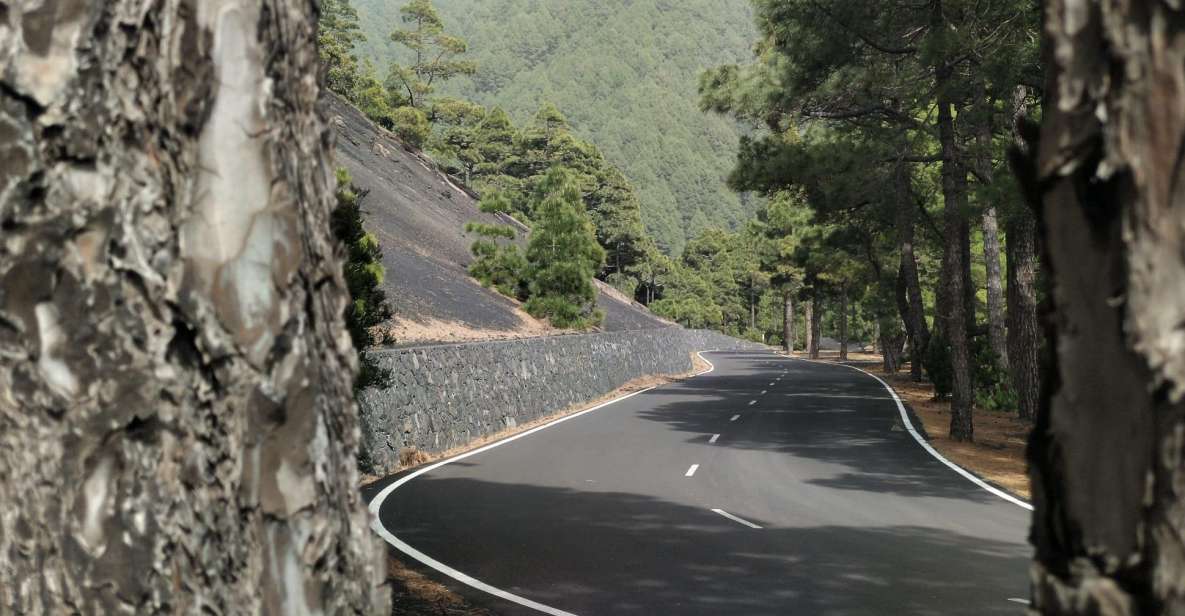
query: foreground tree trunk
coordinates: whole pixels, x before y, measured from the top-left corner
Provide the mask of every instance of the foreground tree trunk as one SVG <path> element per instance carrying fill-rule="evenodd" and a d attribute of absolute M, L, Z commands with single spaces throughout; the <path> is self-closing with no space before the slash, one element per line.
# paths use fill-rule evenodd
<path fill-rule="evenodd" d="M 1119 615 L 1185 613 L 1185 370 L 1181 325 L 1185 320 L 1185 200 L 1182 182 L 1185 142 L 1185 15 L 1171 3 L 1124 0 L 1100 3 L 1052 0 L 1047 4 L 1046 31 L 1052 82 L 1034 168 L 1020 167 L 1031 194 L 1042 203 L 1042 234 L 1049 267 L 1053 313 L 1047 383 L 1028 452 L 1033 490 L 1033 607 L 1046 614 Z"/>
<path fill-rule="evenodd" d="M 0 222 L 0 542 L 0 613 L 383 613 L 382 554 L 357 491 L 357 428 L 351 387 L 356 360 L 344 327 L 345 288 L 328 221 L 332 204 L 331 137 L 319 110 L 314 5 L 306 0 L 214 0 L 147 3 L 129 0 L 0 3 Z"/>
<path fill-rule="evenodd" d="M 784 347 L 787 353 L 793 352 L 796 335 L 795 328 L 795 315 L 792 291 L 785 291 L 784 296 L 783 329 Z"/>

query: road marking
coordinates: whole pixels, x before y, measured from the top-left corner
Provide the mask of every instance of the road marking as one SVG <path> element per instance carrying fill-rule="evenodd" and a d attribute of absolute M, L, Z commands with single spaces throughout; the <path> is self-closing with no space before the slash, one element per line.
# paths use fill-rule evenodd
<path fill-rule="evenodd" d="M 751 400 L 748 404 L 750 406 L 755 405 L 757 402 L 757 400 L 753 399 L 755 400 Z"/>
<path fill-rule="evenodd" d="M 774 386 L 776 381 L 775 379 L 775 382 L 771 382 L 767 385 L 770 387 Z"/>
<path fill-rule="evenodd" d="M 1030 605 L 1030 601 L 1025 599 L 1017 598 L 1008 598 L 1007 601 L 1008 601 L 1025 605 Z"/>
<path fill-rule="evenodd" d="M 737 421 L 740 417 L 742 415 L 738 414 L 735 414 L 737 415 L 732 416 L 729 421 L 732 422 L 733 422 Z"/>
<path fill-rule="evenodd" d="M 719 438 L 722 435 L 718 434 L 714 434 L 709 440 L 710 445 L 712 443 L 716 443 Z"/>
<path fill-rule="evenodd" d="M 768 390 L 762 390 L 761 395 L 766 395 L 768 392 Z"/>
<path fill-rule="evenodd" d="M 392 483 L 379 492 L 367 507 L 371 515 L 371 528 L 389 544 L 401 552 L 423 564 L 459 582 L 486 593 L 551 616 L 573 616 L 577 615 L 514 594 L 487 584 L 442 563 L 417 550 L 397 537 L 383 526 L 379 514 L 386 499 L 397 489 L 412 480 L 433 470 L 506 444 L 567 421 L 654 389 L 650 387 L 618 397 L 580 412 L 565 416 L 527 431 L 419 469 Z M 699 376 L 713 372 L 716 367 L 703 356 L 703 352 L 696 353 L 710 367 L 692 376 Z"/>
<path fill-rule="evenodd" d="M 762 527 L 758 525 L 731 514 L 721 509 L 712 509 L 711 511 L 731 520 L 754 529 L 762 529 Z"/>
<path fill-rule="evenodd" d="M 897 406 L 901 418 L 907 430 L 916 442 L 935 458 L 954 471 L 981 488 L 1007 501 L 1025 509 L 1033 511 L 1032 505 L 987 483 L 972 473 L 949 460 L 932 447 L 917 431 L 910 419 L 903 403 L 895 390 L 879 377 L 858 367 L 845 364 L 832 364 L 858 371 L 876 380 L 887 390 Z M 827 363 L 814 360 L 807 360 L 796 358 L 791 359 L 798 361 L 809 361 L 813 363 Z"/>
<path fill-rule="evenodd" d="M 689 468 L 687 472 L 685 473 L 685 477 L 691 477 L 695 474 L 699 467 L 699 464 L 692 464 Z"/>

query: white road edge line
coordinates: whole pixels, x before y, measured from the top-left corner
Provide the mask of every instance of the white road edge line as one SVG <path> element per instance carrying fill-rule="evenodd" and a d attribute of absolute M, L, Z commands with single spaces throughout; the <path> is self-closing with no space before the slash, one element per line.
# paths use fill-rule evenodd
<path fill-rule="evenodd" d="M 740 418 L 740 414 L 735 414 L 737 415 L 732 416 L 729 421 L 731 422 L 735 422 L 736 421 Z"/>
<path fill-rule="evenodd" d="M 395 536 L 382 525 L 379 516 L 382 506 L 390 494 L 413 479 L 443 466 L 484 452 L 613 404 L 657 388 L 651 387 L 618 397 L 580 412 L 565 416 L 532 429 L 485 446 L 433 464 L 413 472 L 387 486 L 370 501 L 368 508 L 371 515 L 371 528 L 389 544 L 401 552 L 421 563 L 459 582 L 486 593 L 551 616 L 578 616 L 572 613 L 548 606 L 497 588 L 469 576 L 438 561 L 417 550 Z M 709 367 L 693 376 L 697 377 L 714 371 L 715 366 L 703 356 L 704 351 L 696 353 Z"/>
<path fill-rule="evenodd" d="M 1005 500 L 1025 509 L 1033 511 L 1032 505 L 1004 491 L 994 487 L 945 457 L 936 450 L 918 433 L 910 419 L 902 401 L 894 389 L 879 377 L 858 367 L 845 364 L 830 364 L 847 367 L 862 373 L 878 381 L 890 394 L 897 406 L 903 423 L 909 433 L 919 445 L 938 460 L 979 487 Z M 787 358 L 788 360 L 803 361 L 810 361 L 814 363 L 828 363 L 796 358 Z"/>
<path fill-rule="evenodd" d="M 731 514 L 721 509 L 711 509 L 711 511 L 731 520 L 754 529 L 762 529 L 763 527 Z"/>
<path fill-rule="evenodd" d="M 685 477 L 691 477 L 695 474 L 699 467 L 699 464 L 692 464 L 689 468 L 687 472 L 685 473 Z"/>
<path fill-rule="evenodd" d="M 722 435 L 718 434 L 714 434 L 709 440 L 710 445 L 712 443 L 716 443 L 719 438 Z"/>
<path fill-rule="evenodd" d="M 1007 601 L 1025 605 L 1030 605 L 1030 601 L 1026 599 L 1018 598 L 1008 598 Z"/>

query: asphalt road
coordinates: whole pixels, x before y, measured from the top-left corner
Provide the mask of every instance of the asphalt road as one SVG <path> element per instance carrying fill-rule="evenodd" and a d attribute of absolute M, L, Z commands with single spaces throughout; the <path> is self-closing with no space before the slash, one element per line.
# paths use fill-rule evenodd
<path fill-rule="evenodd" d="M 1028 511 L 977 486 L 932 457 L 903 427 L 896 402 L 877 380 L 847 367 L 790 360 L 766 353 L 713 353 L 714 372 L 651 390 L 416 475 L 389 479 L 373 503 L 386 538 L 449 574 L 424 569 L 474 601 L 501 614 L 777 615 L 866 614 L 1021 614 L 1025 607 L 1010 599 L 1028 598 Z"/>

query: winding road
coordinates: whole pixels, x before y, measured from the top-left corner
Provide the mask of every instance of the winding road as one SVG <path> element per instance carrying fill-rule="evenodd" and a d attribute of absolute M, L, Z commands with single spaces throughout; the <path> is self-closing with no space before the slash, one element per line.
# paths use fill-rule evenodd
<path fill-rule="evenodd" d="M 638 393 L 446 462 L 390 478 L 369 490 L 376 530 L 395 547 L 472 600 L 500 614 L 661 615 L 1022 614 L 1028 591 L 1028 510 L 953 470 L 920 444 L 891 392 L 876 378 L 845 366 L 788 359 L 771 353 L 706 353 L 715 369 L 691 379 Z"/>

